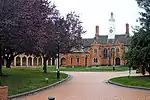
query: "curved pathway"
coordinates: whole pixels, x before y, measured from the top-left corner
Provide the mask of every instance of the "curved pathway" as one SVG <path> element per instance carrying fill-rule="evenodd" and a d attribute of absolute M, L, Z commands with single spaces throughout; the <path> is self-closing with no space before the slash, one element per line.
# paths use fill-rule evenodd
<path fill-rule="evenodd" d="M 106 82 L 109 78 L 117 76 L 121 76 L 128 75 L 128 72 L 65 72 L 72 76 L 72 79 L 64 83 L 53 88 L 48 89 L 35 94 L 24 97 L 22 97 L 14 100 L 48 100 L 48 96 L 52 96 L 56 98 L 55 100 L 150 100 L 150 91 L 148 90 L 143 90 L 127 88 L 117 86 L 106 83 Z"/>

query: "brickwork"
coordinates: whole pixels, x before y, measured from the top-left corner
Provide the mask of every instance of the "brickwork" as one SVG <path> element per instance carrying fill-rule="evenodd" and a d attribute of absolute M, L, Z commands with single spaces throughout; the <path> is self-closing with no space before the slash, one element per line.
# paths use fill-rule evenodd
<path fill-rule="evenodd" d="M 8 100 L 8 87 L 6 86 L 0 86 L 0 100 Z"/>
<path fill-rule="evenodd" d="M 61 59 L 63 58 L 62 62 L 61 63 L 62 66 L 89 66 L 104 65 L 115 65 L 117 64 L 116 61 L 117 58 L 120 59 L 120 65 L 125 65 L 125 60 L 123 58 L 125 50 L 125 49 L 124 45 L 117 40 L 114 45 L 116 46 L 113 46 L 113 44 L 100 44 L 95 41 L 93 42 L 89 48 L 89 51 L 87 52 L 80 52 L 79 54 L 79 52 L 67 54 L 61 57 Z M 113 57 L 109 57 L 110 55 L 110 51 L 112 48 L 116 48 L 115 49 Z M 103 53 L 104 49 L 107 49 L 107 56 L 108 57 L 104 58 L 104 54 Z M 99 60 L 96 62 L 94 62 L 95 57 L 96 58 Z M 116 52 L 117 47 L 119 50 L 119 52 Z M 77 62 L 77 58 L 79 58 L 79 62 Z M 86 59 L 85 57 L 87 57 L 87 62 L 85 61 Z M 93 51 L 96 50 L 96 52 Z M 72 57 L 72 62 L 71 60 Z"/>
<path fill-rule="evenodd" d="M 114 39 L 110 39 L 109 40 L 108 35 L 100 35 L 99 32 L 99 26 L 96 26 L 96 31 L 95 36 L 94 38 L 84 39 L 83 40 L 83 46 L 82 50 L 68 54 L 65 55 L 60 58 L 60 61 L 63 57 L 63 62 L 61 62 L 61 65 L 64 66 L 89 66 L 106 65 L 125 65 L 126 62 L 124 58 L 125 50 L 125 49 L 128 45 L 129 39 L 129 24 L 126 24 L 126 30 L 125 34 L 115 35 Z M 113 16 L 113 13 L 111 13 L 111 16 Z M 78 59 L 79 61 L 76 60 Z"/>

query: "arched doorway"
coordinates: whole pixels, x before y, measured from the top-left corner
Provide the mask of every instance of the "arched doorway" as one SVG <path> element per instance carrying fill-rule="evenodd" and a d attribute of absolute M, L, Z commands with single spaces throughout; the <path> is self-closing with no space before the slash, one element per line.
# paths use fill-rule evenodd
<path fill-rule="evenodd" d="M 28 59 L 28 65 L 31 66 L 32 66 L 32 58 L 30 56 Z"/>
<path fill-rule="evenodd" d="M 55 58 L 52 58 L 52 65 L 55 65 Z"/>
<path fill-rule="evenodd" d="M 52 65 L 51 64 L 51 59 L 48 59 L 48 66 Z"/>
<path fill-rule="evenodd" d="M 23 57 L 22 60 L 22 66 L 26 66 L 26 57 Z"/>
<path fill-rule="evenodd" d="M 37 66 L 37 58 L 35 56 L 33 60 L 33 65 L 36 66 Z"/>
<path fill-rule="evenodd" d="M 21 59 L 18 55 L 18 57 L 16 57 L 16 66 L 21 66 Z"/>
<path fill-rule="evenodd" d="M 61 65 L 66 65 L 66 60 L 67 59 L 63 58 L 61 60 Z"/>
<path fill-rule="evenodd" d="M 115 59 L 116 65 L 120 65 L 120 58 L 118 57 Z"/>
<path fill-rule="evenodd" d="M 42 66 L 42 60 L 41 56 L 38 60 L 38 65 L 41 66 Z"/>

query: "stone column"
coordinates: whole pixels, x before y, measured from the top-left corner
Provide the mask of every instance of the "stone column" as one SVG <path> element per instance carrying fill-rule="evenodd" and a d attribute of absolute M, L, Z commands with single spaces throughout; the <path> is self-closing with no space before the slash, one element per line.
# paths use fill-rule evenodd
<path fill-rule="evenodd" d="M 0 100 L 8 100 L 8 87 L 6 86 L 0 86 Z"/>
<path fill-rule="evenodd" d="M 14 57 L 14 67 L 16 67 L 16 57 Z"/>
<path fill-rule="evenodd" d="M 52 64 L 52 57 L 51 59 L 51 66 Z"/>
<path fill-rule="evenodd" d="M 22 68 L 22 55 L 20 58 L 20 65 Z"/>
<path fill-rule="evenodd" d="M 28 68 L 28 55 L 26 58 L 26 64 Z"/>
<path fill-rule="evenodd" d="M 40 57 L 42 58 L 42 66 L 43 66 L 44 59 L 43 58 L 44 57 Z"/>
<path fill-rule="evenodd" d="M 39 62 L 38 64 L 39 61 L 39 58 L 37 58 L 37 66 L 39 66 Z"/>
<path fill-rule="evenodd" d="M 34 57 L 32 55 L 31 59 L 32 57 L 32 64 L 31 64 L 33 67 L 34 63 L 33 65 L 34 61 Z"/>
<path fill-rule="evenodd" d="M 47 59 L 46 64 L 48 67 L 48 61 Z"/>

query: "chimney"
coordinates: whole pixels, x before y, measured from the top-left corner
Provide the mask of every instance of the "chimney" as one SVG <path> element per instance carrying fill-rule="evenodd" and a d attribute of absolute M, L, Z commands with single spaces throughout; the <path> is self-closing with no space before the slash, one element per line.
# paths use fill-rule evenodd
<path fill-rule="evenodd" d="M 96 31 L 95 36 L 99 36 L 99 26 L 97 24 L 96 29 Z"/>
<path fill-rule="evenodd" d="M 126 36 L 129 37 L 129 25 L 130 24 L 126 23 Z"/>

